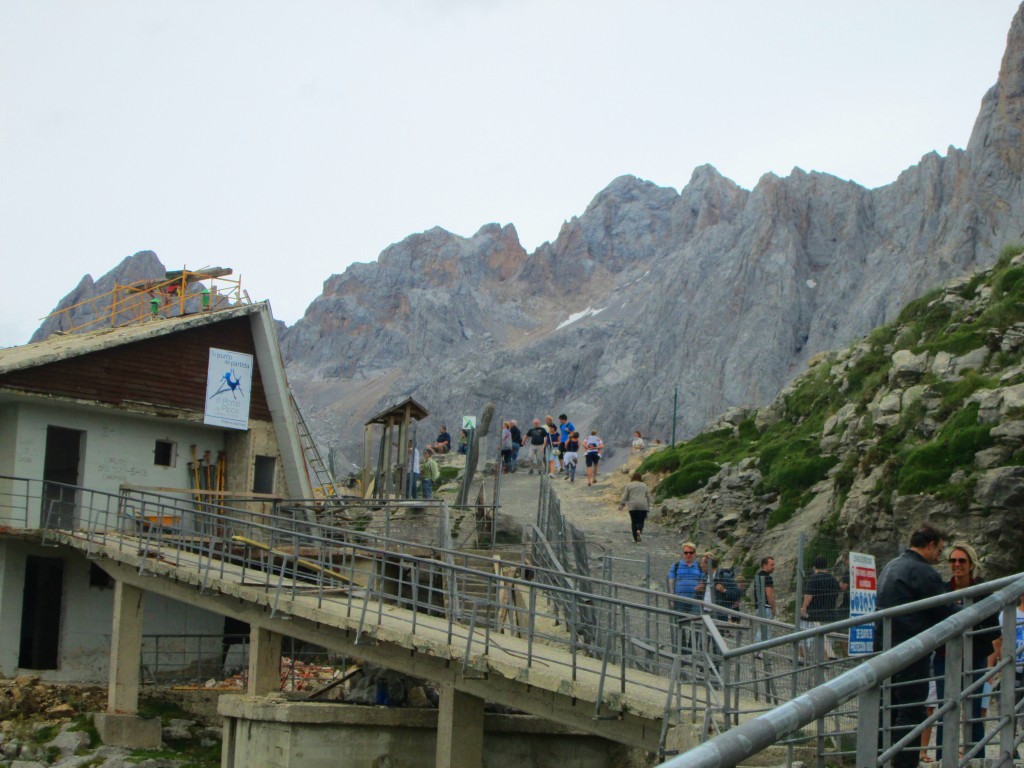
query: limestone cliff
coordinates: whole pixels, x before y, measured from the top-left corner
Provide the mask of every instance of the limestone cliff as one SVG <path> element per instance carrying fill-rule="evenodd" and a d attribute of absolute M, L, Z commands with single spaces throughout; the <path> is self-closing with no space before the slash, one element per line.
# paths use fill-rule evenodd
<path fill-rule="evenodd" d="M 873 191 L 826 174 L 794 170 L 786 179 L 766 174 L 752 190 L 743 190 L 708 165 L 696 169 L 680 193 L 628 176 L 616 179 L 578 216 L 566 222 L 555 239 L 527 255 L 510 227 L 487 226 L 468 240 L 434 229 L 387 248 L 376 263 L 356 265 L 330 279 L 305 316 L 284 334 L 283 345 L 301 402 L 322 428 L 320 437 L 354 458 L 360 420 L 388 402 L 411 393 L 436 415 L 426 430 L 495 401 L 503 415 L 521 419 L 565 410 L 580 427 L 596 426 L 609 443 L 624 445 L 633 429 L 666 439 L 671 433 L 673 388 L 680 390 L 680 434 L 691 434 L 728 407 L 765 404 L 814 353 L 835 348 L 892 319 L 908 301 L 952 277 L 992 264 L 1001 247 L 1024 236 L 1023 143 L 1024 11 L 1014 18 L 997 84 L 985 96 L 968 148 L 928 154 L 891 184 Z"/>

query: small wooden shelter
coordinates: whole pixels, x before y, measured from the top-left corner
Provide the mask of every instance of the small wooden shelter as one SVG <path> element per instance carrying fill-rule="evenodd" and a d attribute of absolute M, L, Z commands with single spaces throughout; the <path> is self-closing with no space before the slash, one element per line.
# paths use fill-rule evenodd
<path fill-rule="evenodd" d="M 412 425 L 414 421 L 421 421 L 429 415 L 425 407 L 409 396 L 399 403 L 390 407 L 370 418 L 364 426 L 363 468 L 362 481 L 364 496 L 377 498 L 404 497 L 411 464 L 409 447 L 412 436 Z M 370 483 L 371 454 L 374 437 L 374 426 L 379 424 L 382 428 L 372 487 Z"/>

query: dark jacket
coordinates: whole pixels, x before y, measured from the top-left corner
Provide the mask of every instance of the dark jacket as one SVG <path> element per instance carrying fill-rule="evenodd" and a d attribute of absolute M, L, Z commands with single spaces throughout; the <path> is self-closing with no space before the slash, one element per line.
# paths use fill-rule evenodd
<path fill-rule="evenodd" d="M 698 587 L 697 598 L 702 599 L 704 595 L 704 589 L 713 589 L 713 602 L 718 606 L 731 609 L 736 609 L 743 592 L 739 587 L 732 570 L 724 568 L 717 568 L 711 580 L 711 587 L 708 586 L 708 575 L 702 572 Z M 725 587 L 724 591 L 719 591 L 714 586 L 720 583 Z M 699 587 L 703 584 L 703 590 Z"/>
<path fill-rule="evenodd" d="M 877 606 L 879 610 L 901 605 L 946 593 L 946 585 L 933 566 L 913 550 L 909 549 L 883 567 L 879 577 L 877 591 Z M 949 604 L 918 611 L 892 619 L 892 642 L 894 646 L 918 634 L 952 615 L 956 609 Z M 880 623 L 875 625 L 875 648 L 881 648 L 882 630 Z"/>

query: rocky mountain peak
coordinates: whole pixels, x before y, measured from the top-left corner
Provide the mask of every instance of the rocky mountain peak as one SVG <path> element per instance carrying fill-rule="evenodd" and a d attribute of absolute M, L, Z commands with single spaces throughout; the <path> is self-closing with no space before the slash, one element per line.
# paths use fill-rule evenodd
<path fill-rule="evenodd" d="M 88 321 L 91 317 L 104 311 L 109 307 L 109 301 L 102 307 L 91 305 L 91 300 L 111 292 L 116 284 L 124 285 L 146 279 L 162 279 L 165 275 L 165 268 L 155 253 L 150 250 L 143 250 L 125 258 L 115 267 L 101 277 L 98 281 L 94 281 L 90 274 L 86 274 L 75 288 L 60 301 L 52 312 L 58 312 L 73 307 L 80 307 L 70 312 L 47 318 L 31 337 L 30 343 L 41 341 L 51 334 Z"/>
<path fill-rule="evenodd" d="M 985 95 L 968 146 L 968 152 L 975 156 L 986 155 L 1002 164 L 1009 172 L 1019 175 L 1024 169 L 1024 146 L 1021 141 L 1024 128 L 1024 4 L 1014 16 L 1007 38 L 1007 46 L 1003 57 L 997 82 Z"/>

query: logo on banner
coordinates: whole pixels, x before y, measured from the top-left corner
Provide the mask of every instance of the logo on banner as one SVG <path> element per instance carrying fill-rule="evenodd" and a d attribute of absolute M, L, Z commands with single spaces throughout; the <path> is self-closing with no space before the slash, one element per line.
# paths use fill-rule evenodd
<path fill-rule="evenodd" d="M 204 420 L 205 424 L 243 430 L 247 429 L 250 403 L 250 394 L 253 366 L 253 358 L 250 354 L 210 348 L 209 353 Z"/>

